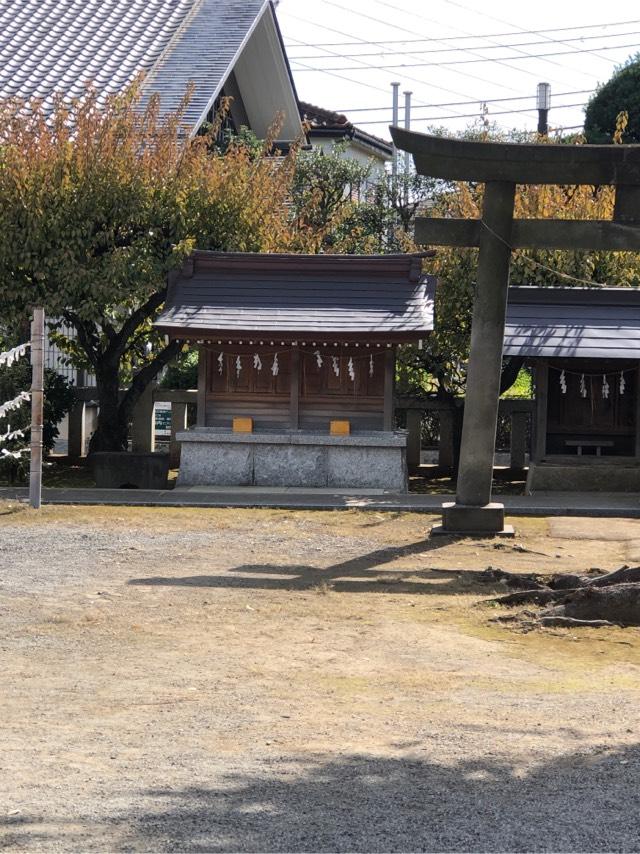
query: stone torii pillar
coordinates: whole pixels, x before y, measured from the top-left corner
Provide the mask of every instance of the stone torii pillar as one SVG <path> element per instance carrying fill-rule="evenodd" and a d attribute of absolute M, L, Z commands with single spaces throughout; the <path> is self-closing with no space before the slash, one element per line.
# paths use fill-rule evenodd
<path fill-rule="evenodd" d="M 436 178 L 486 183 L 481 220 L 422 218 L 416 220 L 416 243 L 480 248 L 473 316 L 456 502 L 443 504 L 443 523 L 438 532 L 463 535 L 511 533 L 504 525 L 504 505 L 491 501 L 491 493 L 511 249 L 516 248 L 578 249 L 640 252 L 640 145 L 571 146 L 474 142 L 433 136 L 390 127 L 395 146 L 412 154 L 418 173 Z M 611 184 L 616 186 L 614 221 L 546 220 L 513 220 L 515 184 Z"/>

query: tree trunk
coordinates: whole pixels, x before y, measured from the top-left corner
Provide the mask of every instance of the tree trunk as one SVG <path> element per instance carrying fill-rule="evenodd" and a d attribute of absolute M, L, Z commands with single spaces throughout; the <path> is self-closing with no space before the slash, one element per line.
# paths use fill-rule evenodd
<path fill-rule="evenodd" d="M 127 451 L 129 428 L 135 406 L 145 389 L 163 367 L 171 361 L 180 352 L 182 345 L 175 341 L 168 345 L 150 362 L 144 365 L 133 378 L 129 387 L 121 396 L 119 388 L 120 364 L 122 353 L 118 353 L 100 362 L 96 375 L 97 393 L 99 404 L 99 411 L 97 428 L 90 441 L 89 452 L 106 451 Z"/>
<path fill-rule="evenodd" d="M 96 375 L 97 395 L 99 406 L 97 426 L 90 440 L 89 447 L 89 453 L 101 451 L 126 451 L 128 443 L 128 421 L 123 412 L 120 404 L 119 381 L 119 372 L 117 366 L 111 368 L 105 367 Z"/>

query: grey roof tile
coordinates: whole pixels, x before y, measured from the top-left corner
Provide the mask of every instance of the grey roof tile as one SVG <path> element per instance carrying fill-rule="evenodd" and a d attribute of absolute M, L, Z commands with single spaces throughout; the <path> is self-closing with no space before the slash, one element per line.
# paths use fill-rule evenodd
<path fill-rule="evenodd" d="M 169 111 L 177 107 L 190 80 L 195 84 L 194 98 L 184 118 L 191 127 L 195 126 L 213 95 L 220 87 L 238 50 L 267 4 L 267 0 L 0 0 L 0 97 L 42 98 L 51 103 L 54 94 L 79 95 L 90 82 L 103 94 L 116 91 L 129 84 L 141 72 L 146 74 L 146 91 L 160 93 L 162 110 Z"/>
<path fill-rule="evenodd" d="M 193 271 L 189 268 L 173 285 L 157 325 L 166 332 L 194 337 L 207 334 L 238 333 L 278 334 L 284 336 L 309 334 L 319 339 L 336 336 L 349 338 L 370 335 L 389 340 L 417 340 L 433 329 L 433 307 L 435 279 L 419 275 L 420 263 L 415 256 L 307 256 L 218 253 L 198 251 L 193 255 Z"/>
<path fill-rule="evenodd" d="M 544 287 L 522 286 L 510 288 L 505 330 L 504 355 L 540 358 L 569 358 L 640 359 L 640 288 L 620 288 Z"/>

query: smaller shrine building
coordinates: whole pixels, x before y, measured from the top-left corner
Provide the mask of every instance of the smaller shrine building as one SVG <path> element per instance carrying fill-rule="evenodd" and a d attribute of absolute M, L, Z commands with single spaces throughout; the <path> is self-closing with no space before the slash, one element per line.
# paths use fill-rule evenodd
<path fill-rule="evenodd" d="M 406 433 L 395 428 L 394 391 L 397 345 L 420 342 L 433 328 L 434 279 L 421 273 L 424 254 L 365 256 L 195 252 L 171 282 L 165 307 L 155 326 L 169 336 L 199 346 L 198 411 L 196 428 L 177 435 L 182 447 L 178 485 L 205 485 L 407 490 Z"/>
<path fill-rule="evenodd" d="M 519 286 L 510 288 L 505 333 L 504 356 L 522 356 L 533 369 L 536 402 L 527 490 L 619 490 L 640 491 L 640 398 L 638 394 L 640 362 L 640 288 Z"/>

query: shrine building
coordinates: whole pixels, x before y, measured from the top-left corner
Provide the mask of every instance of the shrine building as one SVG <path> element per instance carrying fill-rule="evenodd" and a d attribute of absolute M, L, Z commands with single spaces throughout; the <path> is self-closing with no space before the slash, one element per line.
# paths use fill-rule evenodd
<path fill-rule="evenodd" d="M 394 386 L 397 345 L 421 342 L 433 328 L 434 279 L 421 273 L 423 256 L 433 253 L 367 256 L 195 252 L 179 273 L 171 278 L 165 308 L 155 324 L 166 336 L 199 346 L 197 426 L 176 436 L 181 445 L 179 486 L 205 485 L 407 490 L 406 433 L 395 428 Z"/>
<path fill-rule="evenodd" d="M 531 458 L 527 490 L 622 490 L 637 491 L 640 487 L 639 374 L 640 366 L 640 289 L 607 287 L 549 287 L 519 286 L 509 288 L 504 351 L 504 356 L 522 356 L 534 370 L 535 402 Z"/>

